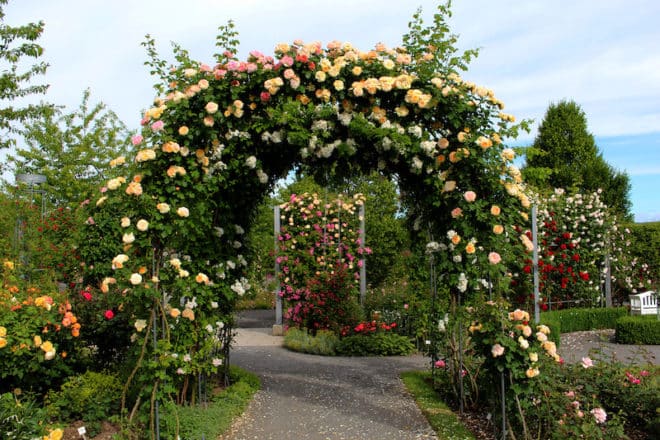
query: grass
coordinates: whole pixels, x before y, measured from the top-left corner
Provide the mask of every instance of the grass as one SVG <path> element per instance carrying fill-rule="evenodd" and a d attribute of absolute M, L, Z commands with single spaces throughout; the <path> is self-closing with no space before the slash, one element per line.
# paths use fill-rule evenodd
<path fill-rule="evenodd" d="M 336 347 L 339 342 L 339 338 L 331 331 L 319 330 L 315 336 L 310 335 L 305 329 L 298 329 L 293 327 L 288 329 L 284 337 L 284 346 L 289 350 L 306 353 L 328 356 L 332 356 L 336 355 Z"/>
<path fill-rule="evenodd" d="M 407 389 L 413 396 L 418 406 L 438 436 L 439 440 L 474 440 L 475 438 L 471 432 L 462 424 L 455 413 L 443 402 L 439 398 L 437 393 L 434 389 L 432 384 L 430 372 L 413 371 L 401 373 L 401 377 Z"/>
<path fill-rule="evenodd" d="M 229 429 L 234 419 L 243 413 L 254 395 L 261 388 L 260 379 L 255 375 L 232 365 L 230 372 L 232 384 L 212 397 L 206 408 L 199 406 L 176 407 L 176 416 L 168 410 L 163 416 L 161 424 L 161 434 L 166 438 L 175 438 L 174 434 L 176 423 L 176 417 L 178 417 L 180 426 L 179 436 L 183 439 L 215 439 Z"/>

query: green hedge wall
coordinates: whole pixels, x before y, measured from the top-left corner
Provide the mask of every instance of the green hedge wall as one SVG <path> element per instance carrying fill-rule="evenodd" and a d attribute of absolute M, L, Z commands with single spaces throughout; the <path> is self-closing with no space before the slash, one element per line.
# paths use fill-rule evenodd
<path fill-rule="evenodd" d="M 602 329 L 610 329 L 615 328 L 617 320 L 622 317 L 627 316 L 628 312 L 627 308 L 623 307 L 615 308 L 575 308 L 556 311 L 542 312 L 540 316 L 540 321 L 550 327 L 552 333 L 551 334 L 555 332 L 557 325 L 559 333 L 565 333 L 579 331 L 584 331 Z"/>
<path fill-rule="evenodd" d="M 623 344 L 633 344 L 656 345 L 660 345 L 660 322 L 656 315 L 647 315 L 641 316 L 626 316 L 621 318 L 616 321 L 616 342 Z"/>

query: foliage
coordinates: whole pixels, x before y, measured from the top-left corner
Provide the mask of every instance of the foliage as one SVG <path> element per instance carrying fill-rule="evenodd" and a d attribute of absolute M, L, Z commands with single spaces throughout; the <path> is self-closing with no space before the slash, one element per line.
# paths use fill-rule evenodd
<path fill-rule="evenodd" d="M 39 62 L 29 65 L 31 59 L 38 60 L 43 53 L 43 48 L 36 43 L 43 33 L 44 27 L 44 22 L 32 23 L 19 26 L 11 26 L 5 22 L 5 14 L 3 9 L 9 0 L 0 0 L 0 39 L 2 43 L 0 47 L 0 59 L 2 63 L 0 78 L 0 101 L 3 105 L 0 109 L 0 149 L 11 147 L 16 144 L 15 135 L 21 133 L 21 128 L 29 122 L 41 116 L 48 106 L 44 104 L 30 104 L 20 105 L 21 99 L 46 93 L 48 85 L 34 84 L 32 80 L 44 74 L 48 66 L 45 62 Z"/>
<path fill-rule="evenodd" d="M 540 313 L 540 318 L 541 322 L 555 322 L 559 326 L 558 330 L 562 333 L 603 329 L 614 329 L 619 318 L 627 315 L 627 308 L 623 307 L 617 307 L 615 308 L 575 308 L 563 310 L 544 312 Z"/>
<path fill-rule="evenodd" d="M 110 176 L 110 168 L 117 165 L 117 156 L 124 157 L 130 143 L 128 130 L 115 113 L 107 109 L 103 103 L 91 104 L 90 99 L 90 90 L 85 90 L 79 107 L 71 113 L 66 113 L 60 108 L 51 108 L 26 128 L 23 133 L 26 146 L 17 148 L 15 154 L 8 155 L 8 161 L 16 173 L 42 174 L 48 179 L 39 187 L 48 201 L 47 206 L 76 208 L 82 202 L 92 196 L 95 192 Z"/>
<path fill-rule="evenodd" d="M 87 425 L 88 433 L 94 436 L 101 422 L 119 413 L 119 407 L 123 385 L 115 374 L 100 373 L 88 371 L 83 374 L 68 377 L 58 391 L 51 390 L 45 397 L 46 409 L 50 417 L 61 422 L 67 422 L 82 420 Z"/>
<path fill-rule="evenodd" d="M 537 136 L 532 147 L 526 150 L 526 164 L 522 171 L 526 181 L 540 189 L 549 188 L 565 188 L 573 192 L 589 193 L 602 189 L 604 203 L 624 218 L 628 218 L 631 204 L 629 198 L 630 184 L 628 175 L 624 172 L 618 172 L 605 162 L 598 150 L 592 134 L 588 132 L 586 116 L 580 106 L 573 101 L 562 101 L 550 105 L 539 127 Z"/>
<path fill-rule="evenodd" d="M 341 182 L 332 182 L 332 188 L 340 193 L 357 194 L 363 194 L 365 198 L 365 234 L 366 244 L 371 244 L 372 252 L 364 256 L 367 269 L 367 284 L 373 288 L 382 286 L 387 282 L 398 279 L 405 274 L 402 255 L 409 247 L 410 235 L 406 229 L 400 202 L 397 185 L 392 180 L 377 172 L 371 174 L 355 176 Z"/>
<path fill-rule="evenodd" d="M 651 287 L 660 290 L 660 222 L 650 222 L 648 223 L 628 224 L 625 230 L 628 235 L 632 255 L 636 258 L 637 264 L 633 269 L 634 271 L 630 276 L 631 278 L 630 283 L 635 286 L 637 290 Z"/>
<path fill-rule="evenodd" d="M 39 438 L 47 432 L 44 422 L 46 418 L 45 410 L 39 406 L 31 396 L 20 396 L 20 393 L 12 393 L 6 392 L 0 394 L 0 430 L 3 434 L 3 439 L 8 440 L 22 440 L 26 439 Z M 59 440 L 63 437 L 61 429 L 51 430 L 50 434 L 42 437 L 45 440 Z"/>
<path fill-rule="evenodd" d="M 643 316 L 625 316 L 618 319 L 615 325 L 615 335 L 617 343 L 628 344 L 660 345 L 660 322 L 656 315 L 647 315 Z"/>
<path fill-rule="evenodd" d="M 0 376 L 1 380 L 0 392 L 4 392 L 17 388 L 42 393 L 62 382 L 70 373 L 75 356 L 68 356 L 75 351 L 74 340 L 79 337 L 81 326 L 66 295 L 58 292 L 45 294 L 36 287 L 22 283 L 14 277 L 14 262 L 5 260 L 3 264 L 3 277 L 0 289 Z"/>
<path fill-rule="evenodd" d="M 402 380 L 408 392 L 412 395 L 420 409 L 437 435 L 440 440 L 448 440 L 452 439 L 461 440 L 470 440 L 474 439 L 473 434 L 464 427 L 457 416 L 439 399 L 429 372 L 405 372 L 401 374 Z"/>
<path fill-rule="evenodd" d="M 360 334 L 343 337 L 337 345 L 336 350 L 338 355 L 345 356 L 407 356 L 414 352 L 415 348 L 408 337 L 394 333 L 376 333 L 372 334 Z"/>
<path fill-rule="evenodd" d="M 324 330 L 319 330 L 313 335 L 306 329 L 300 329 L 292 327 L 287 330 L 284 339 L 284 346 L 293 351 L 328 356 L 332 356 L 336 354 L 336 349 L 339 339 L 332 331 Z"/>
<path fill-rule="evenodd" d="M 214 394 L 204 408 L 200 405 L 182 406 L 176 407 L 170 404 L 165 405 L 161 421 L 161 435 L 165 438 L 177 438 L 177 430 L 180 438 L 191 439 L 199 439 L 203 438 L 212 439 L 227 431 L 236 417 L 243 413 L 254 395 L 261 387 L 259 379 L 256 375 L 232 366 L 230 370 L 230 386 Z"/>

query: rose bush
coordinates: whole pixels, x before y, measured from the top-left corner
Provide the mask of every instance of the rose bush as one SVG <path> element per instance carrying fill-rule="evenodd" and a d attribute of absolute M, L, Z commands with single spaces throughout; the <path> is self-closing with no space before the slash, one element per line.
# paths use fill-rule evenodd
<path fill-rule="evenodd" d="M 174 393 L 180 402 L 193 400 L 197 375 L 215 372 L 219 364 L 217 335 L 230 320 L 234 302 L 250 287 L 246 277 L 246 236 L 260 200 L 271 191 L 274 182 L 299 165 L 313 173 L 358 173 L 376 170 L 396 176 L 410 214 L 434 236 L 445 236 L 450 229 L 465 240 L 437 258 L 454 293 L 483 286 L 485 270 L 495 279 L 505 274 L 508 234 L 495 232 L 495 224 L 507 229 L 525 217 L 528 200 L 503 138 L 515 136 L 519 128 L 492 91 L 462 79 L 459 74 L 474 53 L 455 56 L 454 37 L 447 33 L 444 13 L 438 13 L 432 26 L 425 29 L 417 18 L 399 49 L 391 49 L 381 45 L 363 52 L 346 43 L 332 42 L 328 44 L 296 42 L 276 45 L 274 58 L 253 50 L 244 62 L 235 57 L 236 37 L 229 25 L 217 40 L 225 48 L 211 65 L 194 61 L 179 47 L 175 53 L 179 66 L 166 71 L 151 42 L 146 44 L 152 58 L 148 63 L 160 77 L 162 96 L 144 113 L 142 134 L 132 139 L 136 150 L 130 158 L 114 161 L 118 175 L 109 181 L 91 205 L 91 218 L 104 218 L 102 239 L 114 253 L 95 260 L 89 281 L 119 304 L 113 310 L 113 319 L 124 317 L 133 329 L 136 352 L 133 381 L 142 385 L 143 400 L 152 403 Z M 148 335 L 158 328 L 158 343 L 153 346 Z M 491 257 L 497 251 L 503 258 Z"/>
<path fill-rule="evenodd" d="M 41 394 L 65 380 L 71 372 L 75 356 L 70 356 L 76 348 L 74 342 L 80 336 L 81 326 L 66 295 L 57 291 L 45 294 L 38 288 L 22 282 L 14 276 L 15 266 L 11 261 L 5 260 L 3 264 L 3 277 L 0 289 L 0 379 L 0 393 L 11 391 L 17 388 Z"/>

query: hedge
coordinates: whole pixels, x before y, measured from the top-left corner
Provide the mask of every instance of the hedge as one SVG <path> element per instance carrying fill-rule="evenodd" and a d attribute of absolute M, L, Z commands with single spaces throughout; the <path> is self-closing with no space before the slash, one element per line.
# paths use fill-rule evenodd
<path fill-rule="evenodd" d="M 540 316 L 540 321 L 550 327 L 552 333 L 564 333 L 602 329 L 614 329 L 617 321 L 621 317 L 627 316 L 628 312 L 627 308 L 623 307 L 617 307 L 615 308 L 574 308 L 555 311 L 542 312 Z"/>
<path fill-rule="evenodd" d="M 647 315 L 641 316 L 626 316 L 621 318 L 616 321 L 616 330 L 615 337 L 617 342 L 623 344 L 660 345 L 660 322 L 656 315 Z"/>

